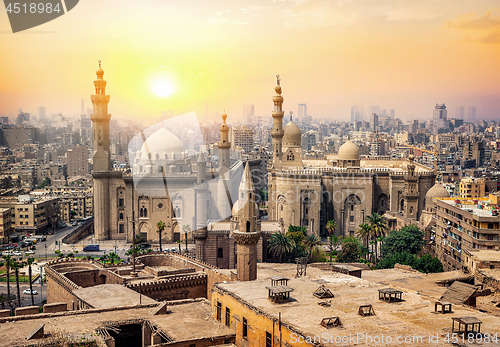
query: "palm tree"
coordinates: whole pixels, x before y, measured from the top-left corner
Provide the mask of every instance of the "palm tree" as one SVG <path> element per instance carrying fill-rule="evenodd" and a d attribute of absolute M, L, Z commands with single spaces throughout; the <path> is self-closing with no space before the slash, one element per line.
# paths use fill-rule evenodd
<path fill-rule="evenodd" d="M 377 213 L 373 213 L 371 216 L 367 216 L 366 218 L 366 222 L 370 224 L 372 232 L 371 235 L 376 240 L 377 238 L 378 237 L 383 235 L 388 229 L 387 224 L 387 220 L 382 216 Z M 379 242 L 375 241 L 375 261 L 376 263 L 378 257 L 377 254 L 377 243 Z"/>
<path fill-rule="evenodd" d="M 308 253 L 309 255 L 309 260 L 311 260 L 312 256 L 312 252 L 313 248 L 317 246 L 322 244 L 321 240 L 314 234 L 311 235 L 306 237 L 305 237 L 303 241 L 302 242 L 305 247 L 309 249 Z"/>
<path fill-rule="evenodd" d="M 134 251 L 134 249 L 133 248 L 129 248 L 131 249 L 128 249 L 126 253 L 124 254 L 128 256 L 129 256 L 133 255 Z M 140 253 L 140 249 L 139 247 L 135 247 L 135 251 L 136 254 Z"/>
<path fill-rule="evenodd" d="M 330 255 L 330 262 L 332 262 L 332 258 L 333 246 L 334 241 L 333 239 L 334 233 L 337 227 L 338 227 L 335 221 L 333 220 L 331 220 L 327 222 L 326 227 L 329 233 L 329 237 Z"/>
<path fill-rule="evenodd" d="M 267 248 L 272 254 L 280 257 L 280 262 L 284 262 L 284 256 L 288 253 L 292 251 L 294 247 L 294 243 L 289 237 L 284 234 L 278 232 L 274 232 L 271 236 L 268 243 Z"/>
<path fill-rule="evenodd" d="M 365 243 L 367 248 L 366 255 L 365 259 L 368 260 L 369 246 L 369 237 L 371 236 L 372 230 L 371 225 L 368 223 L 363 223 L 359 225 L 359 229 L 357 230 L 357 234 L 361 239 L 365 238 Z"/>
<path fill-rule="evenodd" d="M 161 241 L 162 237 L 162 232 L 165 230 L 166 226 L 164 222 L 160 220 L 160 221 L 157 222 L 156 226 L 158 230 L 157 231 L 159 234 L 159 249 L 161 253 L 162 251 L 162 245 Z"/>
<path fill-rule="evenodd" d="M 117 265 L 119 263 L 120 259 L 120 258 L 116 253 L 112 252 L 108 254 L 107 253 L 107 258 L 111 263 L 111 265 L 114 265 L 116 260 Z"/>
<path fill-rule="evenodd" d="M 7 283 L 7 300 L 11 300 L 10 285 L 10 270 L 11 256 L 6 255 L 2 255 L 2 256 L 4 259 L 5 260 L 4 263 L 6 267 Z"/>
<path fill-rule="evenodd" d="M 26 262 L 27 266 L 28 264 L 29 283 L 31 296 L 32 306 L 34 306 L 34 300 L 32 284 L 32 265 L 36 265 L 35 263 L 35 259 L 30 257 L 29 257 Z"/>
<path fill-rule="evenodd" d="M 23 268 L 26 264 L 26 263 L 21 260 L 18 261 L 11 259 L 10 267 L 15 271 L 16 284 L 17 290 L 18 307 L 21 307 L 20 286 L 19 283 L 19 270 Z"/>
<path fill-rule="evenodd" d="M 4 295 L 2 294 L 0 294 L 0 302 L 2 309 L 5 309 L 5 305 L 6 299 Z"/>

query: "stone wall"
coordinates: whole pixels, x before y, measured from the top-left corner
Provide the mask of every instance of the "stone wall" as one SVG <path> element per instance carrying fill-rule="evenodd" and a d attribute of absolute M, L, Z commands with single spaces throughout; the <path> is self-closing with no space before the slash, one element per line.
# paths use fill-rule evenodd
<path fill-rule="evenodd" d="M 26 307 L 19 307 L 15 309 L 15 314 L 16 316 L 29 315 L 38 314 L 39 312 L 39 307 L 37 306 L 30 306 Z"/>
<path fill-rule="evenodd" d="M 204 298 L 207 296 L 207 278 L 206 274 L 195 274 L 193 275 L 180 275 L 171 277 L 161 280 L 145 283 L 132 283 L 125 285 L 129 288 L 150 298 L 161 301 L 166 300 L 168 301 L 185 299 Z"/>
<path fill-rule="evenodd" d="M 54 313 L 67 311 L 67 303 L 64 302 L 62 303 L 45 304 L 43 307 L 43 313 Z"/>

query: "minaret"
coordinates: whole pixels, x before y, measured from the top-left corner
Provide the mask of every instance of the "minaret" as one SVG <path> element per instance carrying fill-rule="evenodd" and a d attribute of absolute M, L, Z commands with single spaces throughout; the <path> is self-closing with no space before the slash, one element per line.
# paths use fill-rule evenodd
<path fill-rule="evenodd" d="M 226 115 L 225 110 L 222 116 L 223 122 L 220 128 L 220 140 L 218 144 L 219 152 L 219 169 L 224 169 L 222 168 L 229 169 L 230 167 L 230 152 L 231 144 L 229 141 L 229 135 L 228 137 L 229 128 L 226 123 L 227 113 Z"/>
<path fill-rule="evenodd" d="M 238 200 L 233 209 L 233 223 L 237 225 L 236 230 L 233 231 L 233 236 L 237 244 L 237 272 L 238 280 L 243 281 L 251 281 L 257 279 L 257 245 L 261 236 L 261 230 L 260 223 L 258 219 L 258 209 L 255 200 L 255 191 L 250 170 L 249 162 L 247 164 L 239 187 Z"/>
<path fill-rule="evenodd" d="M 418 189 L 418 177 L 415 173 L 414 155 L 410 153 L 409 158 L 410 163 L 407 166 L 407 172 L 405 175 L 405 191 L 403 196 L 404 198 L 404 209 L 403 213 L 406 218 L 417 219 L 418 207 L 419 190 Z"/>
<path fill-rule="evenodd" d="M 99 60 L 99 68 L 96 73 L 98 78 L 94 81 L 96 95 L 91 95 L 91 100 L 93 104 L 93 113 L 91 114 L 91 118 L 93 125 L 93 167 L 94 171 L 107 171 L 111 169 L 110 162 L 109 124 L 111 116 L 108 112 L 108 104 L 111 96 L 105 94 L 105 89 L 107 82 L 103 80 L 104 72 L 101 67 L 101 63 Z"/>
<path fill-rule="evenodd" d="M 283 102 L 283 98 L 281 95 L 282 90 L 281 89 L 280 82 L 281 80 L 279 75 L 276 75 L 277 79 L 277 84 L 275 88 L 276 95 L 273 98 L 274 105 L 274 109 L 272 113 L 273 121 L 273 127 L 271 133 L 273 144 L 273 165 L 276 169 L 281 167 L 282 151 L 282 140 L 284 133 L 282 124 L 282 121 L 284 114 L 282 107 Z"/>
<path fill-rule="evenodd" d="M 94 81 L 95 91 L 95 95 L 91 95 L 91 100 L 93 104 L 93 112 L 91 116 L 93 131 L 93 173 L 94 183 L 93 187 L 94 205 L 94 226 L 95 236 L 97 240 L 105 240 L 110 238 L 110 206 L 109 185 L 110 173 L 111 169 L 110 158 L 109 123 L 111 116 L 108 112 L 108 105 L 110 96 L 105 94 L 106 81 L 103 80 L 104 72 L 101 67 L 101 63 L 99 60 L 99 68 L 96 73 L 98 78 Z"/>

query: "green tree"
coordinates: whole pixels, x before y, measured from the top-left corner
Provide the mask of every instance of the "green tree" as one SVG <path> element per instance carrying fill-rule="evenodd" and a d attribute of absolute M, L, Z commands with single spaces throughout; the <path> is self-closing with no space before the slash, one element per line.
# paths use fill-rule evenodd
<path fill-rule="evenodd" d="M 114 265 L 116 261 L 116 265 L 117 264 L 119 263 L 121 259 L 120 258 L 116 253 L 112 252 L 108 254 L 106 256 L 107 261 L 108 261 L 113 265 Z"/>
<path fill-rule="evenodd" d="M 370 224 L 368 223 L 363 223 L 359 225 L 359 228 L 356 233 L 358 237 L 362 239 L 364 238 L 365 239 L 366 251 L 366 256 L 365 258 L 368 262 L 369 246 L 369 237 L 371 236 L 372 232 L 372 228 Z"/>
<path fill-rule="evenodd" d="M 340 253 L 338 254 L 337 259 L 338 262 L 348 263 L 351 262 L 358 262 L 360 257 L 361 251 L 358 243 L 353 241 L 349 241 L 342 244 L 342 249 Z"/>
<path fill-rule="evenodd" d="M 390 232 L 389 236 L 385 238 L 385 241 L 381 249 L 381 253 L 385 256 L 391 256 L 397 253 L 402 253 L 407 252 L 411 254 L 419 254 L 421 251 L 425 243 L 424 238 L 424 232 L 415 225 L 411 225 L 403 227 L 398 231 L 394 230 Z"/>
<path fill-rule="evenodd" d="M 12 258 L 8 255 L 2 255 L 3 260 L 4 259 L 3 263 L 6 267 L 7 283 L 7 299 L 10 300 L 11 300 L 10 284 L 10 266 Z"/>
<path fill-rule="evenodd" d="M 272 254 L 280 258 L 280 262 L 284 261 L 286 255 L 292 251 L 294 247 L 293 241 L 285 234 L 280 233 L 276 232 L 271 235 L 268 243 L 267 248 Z"/>
<path fill-rule="evenodd" d="M 308 251 L 308 256 L 310 261 L 312 258 L 313 248 L 314 248 L 322 244 L 321 240 L 314 234 L 307 236 L 302 240 L 302 244 L 305 246 Z"/>
<path fill-rule="evenodd" d="M 18 306 L 21 307 L 20 287 L 19 282 L 19 270 L 23 268 L 26 264 L 25 262 L 21 260 L 17 261 L 13 259 L 11 259 L 10 266 L 14 271 L 15 273 L 16 282 L 17 294 L 18 302 Z"/>
<path fill-rule="evenodd" d="M 327 221 L 326 228 L 329 234 L 329 242 L 330 258 L 330 262 L 332 262 L 332 256 L 334 245 L 334 237 L 336 237 L 334 234 L 338 226 L 334 220 Z"/>
<path fill-rule="evenodd" d="M 378 250 L 378 245 L 377 238 L 382 235 L 388 230 L 387 221 L 385 218 L 377 213 L 373 213 L 372 215 L 366 217 L 366 222 L 370 224 L 372 232 L 372 236 L 375 240 L 375 262 L 377 262 L 378 258 L 378 254 L 377 248 Z"/>
<path fill-rule="evenodd" d="M 128 249 L 126 253 L 125 254 L 125 255 L 130 256 L 132 256 L 134 252 L 134 249 L 133 248 L 129 248 L 131 249 Z M 140 253 L 140 249 L 139 247 L 135 247 L 135 251 L 136 254 Z"/>
<path fill-rule="evenodd" d="M 394 268 L 395 264 L 399 264 L 411 266 L 414 269 L 426 273 L 430 273 L 443 272 L 443 266 L 439 259 L 428 254 L 424 255 L 420 257 L 419 256 L 405 251 L 405 252 L 396 253 L 391 256 L 387 256 L 383 257 L 377 265 L 378 269 Z"/>
<path fill-rule="evenodd" d="M 34 258 L 29 257 L 26 262 L 27 266 L 28 264 L 28 269 L 29 283 L 31 295 L 32 306 L 34 306 L 34 300 L 32 282 L 32 266 L 35 265 L 36 265 L 35 260 Z"/>
<path fill-rule="evenodd" d="M 139 233 L 135 235 L 135 242 L 136 244 L 140 244 L 145 242 L 148 240 L 141 234 L 143 233 Z"/>
<path fill-rule="evenodd" d="M 5 305 L 6 299 L 4 295 L 2 294 L 0 294 L 0 302 L 2 309 L 5 309 Z"/>
<path fill-rule="evenodd" d="M 42 189 L 46 186 L 51 185 L 51 179 L 49 177 L 45 177 L 45 178 L 42 182 L 42 183 L 37 186 L 38 189 Z"/>
<path fill-rule="evenodd" d="M 156 223 L 157 231 L 159 234 L 159 249 L 161 253 L 162 251 L 162 232 L 165 230 L 166 226 L 164 222 L 160 220 Z"/>

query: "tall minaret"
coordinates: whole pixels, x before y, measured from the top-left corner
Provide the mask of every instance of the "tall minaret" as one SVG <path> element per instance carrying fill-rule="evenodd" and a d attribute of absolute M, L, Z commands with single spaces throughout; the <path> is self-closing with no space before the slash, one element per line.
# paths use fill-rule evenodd
<path fill-rule="evenodd" d="M 272 113 L 273 121 L 273 127 L 271 131 L 271 134 L 273 142 L 273 165 L 276 169 L 281 167 L 282 151 L 282 140 L 284 133 L 282 125 L 282 121 L 284 114 L 282 107 L 283 102 L 283 98 L 281 95 L 280 76 L 276 74 L 277 80 L 277 84 L 275 88 L 276 94 L 273 98 L 274 105 L 274 109 Z"/>
<path fill-rule="evenodd" d="M 418 215 L 418 200 L 419 196 L 418 181 L 418 177 L 415 173 L 414 155 L 410 153 L 409 158 L 409 163 L 407 166 L 407 171 L 404 176 L 405 180 L 405 190 L 403 194 L 404 200 L 404 209 L 403 213 L 406 218 L 412 219 L 416 220 Z"/>
<path fill-rule="evenodd" d="M 93 104 L 93 111 L 91 118 L 93 125 L 93 178 L 94 182 L 93 186 L 94 206 L 94 229 L 96 240 L 105 240 L 110 238 L 110 205 L 109 184 L 111 172 L 110 157 L 109 124 L 111 116 L 108 112 L 108 105 L 110 96 L 105 94 L 106 81 L 103 80 L 104 71 L 101 68 L 101 63 L 99 60 L 99 68 L 96 73 L 98 78 L 94 81 L 95 91 L 95 95 L 91 95 L 91 100 Z"/>
<path fill-rule="evenodd" d="M 96 95 L 91 95 L 91 100 L 93 104 L 93 113 L 91 114 L 91 118 L 93 125 L 93 166 L 94 172 L 101 171 L 107 171 L 111 169 L 110 164 L 110 152 L 109 129 L 109 124 L 111 116 L 108 112 L 108 104 L 111 96 L 105 94 L 105 89 L 107 82 L 103 80 L 104 72 L 101 67 L 101 63 L 99 60 L 99 68 L 96 73 L 98 78 L 94 81 Z"/>
<path fill-rule="evenodd" d="M 218 144 L 219 152 L 219 169 L 226 168 L 224 169 L 229 169 L 230 165 L 230 152 L 231 144 L 229 141 L 229 135 L 228 137 L 229 128 L 226 123 L 227 114 L 224 112 L 223 116 L 222 114 L 223 123 L 220 128 L 220 140 Z"/>
<path fill-rule="evenodd" d="M 239 281 L 251 281 L 257 279 L 257 245 L 261 236 L 261 227 L 258 218 L 258 208 L 255 202 L 255 191 L 251 174 L 249 163 L 247 163 L 245 169 L 239 189 L 238 196 L 238 200 L 233 209 L 233 223 L 237 225 L 233 232 L 233 236 L 237 244 L 237 276 Z"/>

